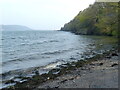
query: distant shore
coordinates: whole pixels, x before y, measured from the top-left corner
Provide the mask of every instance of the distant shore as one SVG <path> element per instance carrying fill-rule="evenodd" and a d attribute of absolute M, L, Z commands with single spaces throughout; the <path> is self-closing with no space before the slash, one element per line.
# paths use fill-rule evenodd
<path fill-rule="evenodd" d="M 100 55 L 96 55 L 95 57 L 90 58 L 86 60 L 80 60 L 77 62 L 73 62 L 61 65 L 60 68 L 53 69 L 47 73 L 46 74 L 38 75 L 40 74 L 36 72 L 36 75 L 31 78 L 27 78 L 21 77 L 22 78 L 24 82 L 17 82 L 16 85 L 5 88 L 5 89 L 9 88 L 7 89 L 28 88 L 36 89 L 39 88 L 118 88 L 118 57 L 120 53 L 119 54 L 117 50 L 112 50 L 108 52 L 106 52 Z M 7 82 L 9 82 L 10 83 L 15 83 L 11 80 Z M 24 81 L 25 80 L 27 81 Z"/>

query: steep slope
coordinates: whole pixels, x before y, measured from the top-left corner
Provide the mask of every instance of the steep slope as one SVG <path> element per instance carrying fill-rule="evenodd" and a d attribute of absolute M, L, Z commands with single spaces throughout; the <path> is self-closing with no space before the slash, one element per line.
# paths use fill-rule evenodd
<path fill-rule="evenodd" d="M 78 15 L 72 20 L 68 23 L 64 25 L 65 26 L 61 28 L 61 30 L 68 31 L 70 31 L 77 34 L 95 35 L 109 35 L 113 36 L 111 35 L 117 36 L 118 30 L 118 9 L 119 7 L 117 2 L 113 3 L 113 2 L 96 2 L 92 5 L 91 5 L 86 9 L 82 11 L 80 11 Z"/>

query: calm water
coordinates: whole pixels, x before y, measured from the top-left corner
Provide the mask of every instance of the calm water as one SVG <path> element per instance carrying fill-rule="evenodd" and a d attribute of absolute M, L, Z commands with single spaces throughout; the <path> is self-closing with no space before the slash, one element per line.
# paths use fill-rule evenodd
<path fill-rule="evenodd" d="M 60 31 L 4 31 L 2 34 L 2 45 L 0 45 L 0 48 L 2 48 L 2 73 L 5 73 L 11 71 L 19 70 L 23 70 L 28 69 L 32 67 L 37 67 L 46 66 L 47 70 L 49 68 L 55 67 L 55 66 L 66 62 L 75 61 L 86 58 L 87 57 L 91 57 L 95 55 L 97 53 L 101 53 L 112 48 L 115 43 L 115 39 L 110 37 L 91 36 L 75 35 L 73 33 Z M 85 55 L 83 53 L 89 53 Z M 48 68 L 47 66 L 48 64 Z"/>

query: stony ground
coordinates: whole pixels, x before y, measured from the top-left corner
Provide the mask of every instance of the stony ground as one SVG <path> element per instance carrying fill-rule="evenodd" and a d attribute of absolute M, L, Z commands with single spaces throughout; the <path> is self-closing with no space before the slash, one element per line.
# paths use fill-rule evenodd
<path fill-rule="evenodd" d="M 50 80 L 44 83 L 39 85 L 37 88 L 118 88 L 118 56 L 112 56 L 110 59 L 109 57 L 102 59 L 104 60 L 98 60 L 93 62 L 89 64 L 84 66 L 84 67 L 76 69 L 72 71 L 68 74 L 60 76 L 53 80 Z"/>

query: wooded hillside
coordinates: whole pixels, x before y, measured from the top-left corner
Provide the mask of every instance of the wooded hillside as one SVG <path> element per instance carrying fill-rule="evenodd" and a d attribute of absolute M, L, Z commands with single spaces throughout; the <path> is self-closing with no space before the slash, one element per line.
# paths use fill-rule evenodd
<path fill-rule="evenodd" d="M 93 35 L 104 35 L 117 36 L 118 34 L 118 11 L 119 7 L 117 2 L 105 2 L 107 3 L 103 2 L 96 2 L 92 5 L 91 5 L 86 9 L 82 11 L 80 11 L 78 15 L 72 20 L 68 23 L 64 25 L 65 26 L 61 28 L 61 30 L 68 31 L 70 31 L 77 34 Z"/>

